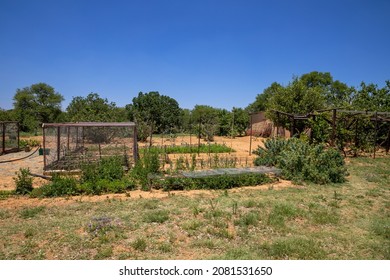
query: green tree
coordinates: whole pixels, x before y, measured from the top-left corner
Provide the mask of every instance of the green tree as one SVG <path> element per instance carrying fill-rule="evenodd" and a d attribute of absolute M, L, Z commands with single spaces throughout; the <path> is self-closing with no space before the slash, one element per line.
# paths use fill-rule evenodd
<path fill-rule="evenodd" d="M 233 126 L 234 132 L 232 132 L 233 137 L 234 135 L 235 137 L 236 133 L 240 136 L 244 136 L 247 129 L 249 126 L 249 113 L 245 110 L 241 108 L 239 108 L 233 107 L 232 111 L 233 121 Z"/>
<path fill-rule="evenodd" d="M 390 111 L 390 81 L 386 81 L 386 85 L 382 88 L 380 88 L 376 85 L 371 83 L 372 84 L 365 84 L 363 81 L 360 86 L 360 89 L 356 90 L 354 98 L 352 103 L 354 108 L 358 110 L 379 111 Z"/>
<path fill-rule="evenodd" d="M 255 101 L 249 105 L 246 109 L 246 111 L 250 113 L 254 113 L 264 111 L 267 109 L 268 105 L 268 99 L 275 93 L 279 91 L 282 87 L 281 85 L 275 82 L 273 83 L 263 91 L 263 93 L 257 95 Z"/>
<path fill-rule="evenodd" d="M 61 103 L 63 100 L 63 96 L 54 90 L 54 88 L 44 83 L 38 83 L 22 89 L 17 89 L 14 99 L 14 109 L 16 117 L 20 124 L 21 130 L 26 131 L 35 131 L 42 123 L 55 122 L 58 117 L 61 113 Z"/>
<path fill-rule="evenodd" d="M 325 98 L 320 88 L 318 87 L 308 87 L 306 83 L 301 80 L 297 78 L 293 78 L 295 79 L 286 87 L 282 87 L 277 91 L 269 98 L 268 103 L 269 107 L 267 113 L 268 115 L 275 123 L 284 127 L 290 127 L 291 123 L 290 118 L 282 115 L 278 115 L 272 110 L 276 110 L 288 113 L 305 114 L 321 109 L 325 108 Z"/>
<path fill-rule="evenodd" d="M 214 108 L 210 106 L 206 105 L 196 105 L 192 111 L 193 123 L 196 128 L 199 135 L 208 141 L 214 141 L 214 136 L 218 133 L 219 127 L 219 121 L 220 109 Z"/>
<path fill-rule="evenodd" d="M 317 88 L 325 99 L 325 103 L 328 108 L 334 108 L 341 107 L 348 108 L 352 100 L 353 92 L 353 88 L 349 87 L 344 83 L 337 80 L 335 82 L 332 76 L 329 72 L 320 72 L 315 71 L 302 75 L 299 79 L 309 88 Z"/>
<path fill-rule="evenodd" d="M 103 122 L 126 121 L 126 115 L 124 109 L 118 108 L 114 102 L 110 102 L 106 99 L 100 97 L 98 93 L 91 93 L 86 97 L 82 97 L 80 96 L 74 97 L 67 108 L 67 120 L 74 122 L 86 121 Z"/>
<path fill-rule="evenodd" d="M 16 119 L 16 118 L 14 110 L 5 110 L 1 108 L 0 109 L 0 121 L 15 121 Z"/>
<path fill-rule="evenodd" d="M 148 135 L 152 136 L 153 133 L 166 133 L 179 129 L 182 112 L 176 100 L 168 96 L 160 95 L 159 92 L 154 92 L 144 93 L 140 92 L 137 97 L 134 97 L 131 104 L 126 105 L 126 109 L 128 113 L 129 118 L 137 123 L 137 128 L 140 141 L 141 140 L 146 140 Z M 149 133 L 146 132 L 149 127 Z M 152 143 L 151 138 L 150 141 Z"/>

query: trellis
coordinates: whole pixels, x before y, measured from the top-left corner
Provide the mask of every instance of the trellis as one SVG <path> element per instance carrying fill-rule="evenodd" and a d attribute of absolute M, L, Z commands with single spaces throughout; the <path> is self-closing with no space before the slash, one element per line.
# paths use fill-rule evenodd
<path fill-rule="evenodd" d="M 374 125 L 374 138 L 372 142 L 373 152 L 373 156 L 375 159 L 378 139 L 379 123 L 390 123 L 390 112 L 359 111 L 336 109 L 328 109 L 324 110 L 321 110 L 303 115 L 301 114 L 288 113 L 276 110 L 272 110 L 276 114 L 277 124 L 282 116 L 289 118 L 291 137 L 302 131 L 297 131 L 297 121 L 307 121 L 311 119 L 315 122 L 317 117 L 321 115 L 325 121 L 329 124 L 331 128 L 330 145 L 335 147 L 338 139 L 337 132 L 338 124 L 343 121 L 346 129 L 349 130 L 353 129 L 353 124 L 356 127 L 353 142 L 354 146 L 358 146 L 359 136 L 359 132 L 357 128 L 359 124 L 359 116 L 366 116 Z M 390 149 L 390 124 L 389 126 L 386 140 L 384 141 L 385 145 L 386 154 L 388 154 Z M 330 113 L 330 115 L 324 115 L 324 113 Z"/>

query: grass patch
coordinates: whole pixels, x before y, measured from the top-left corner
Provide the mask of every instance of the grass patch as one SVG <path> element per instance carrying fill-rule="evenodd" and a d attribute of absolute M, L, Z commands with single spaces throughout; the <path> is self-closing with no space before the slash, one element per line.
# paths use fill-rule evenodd
<path fill-rule="evenodd" d="M 0 259 L 13 259 L 156 259 L 297 259 L 386 260 L 390 258 L 389 214 L 390 208 L 390 180 L 386 179 L 390 159 L 348 159 L 347 166 L 350 174 L 346 183 L 322 185 L 315 184 L 305 185 L 300 188 L 266 189 L 245 188 L 226 191 L 216 190 L 165 194 L 164 198 L 158 199 L 139 198 L 139 191 L 112 198 L 96 197 L 64 198 L 38 200 L 40 205 L 30 206 L 37 201 L 13 196 L 1 201 L 0 218 Z M 375 173 L 376 164 L 381 175 L 379 182 L 367 182 L 366 172 Z"/>
<path fill-rule="evenodd" d="M 43 212 L 45 209 L 45 207 L 43 206 L 39 206 L 37 207 L 25 208 L 20 211 L 20 217 L 24 219 L 30 219 L 35 217 L 39 214 Z"/>
<path fill-rule="evenodd" d="M 277 240 L 269 245 L 265 245 L 264 248 L 267 252 L 270 257 L 276 259 L 296 259 L 307 260 L 324 259 L 326 255 L 325 251 L 321 247 L 319 242 L 314 240 L 301 237 L 295 237 L 291 238 L 286 238 Z"/>
<path fill-rule="evenodd" d="M 143 221 L 147 223 L 163 223 L 169 220 L 169 212 L 166 210 L 151 210 L 153 211 L 146 212 L 143 217 Z"/>

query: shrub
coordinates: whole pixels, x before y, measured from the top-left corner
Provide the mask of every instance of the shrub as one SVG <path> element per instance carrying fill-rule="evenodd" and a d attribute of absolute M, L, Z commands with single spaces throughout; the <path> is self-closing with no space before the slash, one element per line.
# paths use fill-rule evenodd
<path fill-rule="evenodd" d="M 124 171 L 122 165 L 122 161 L 121 157 L 115 156 L 101 159 L 99 162 L 87 162 L 82 164 L 81 168 L 82 172 L 81 179 L 82 182 L 95 182 L 101 179 L 114 180 L 119 180 L 124 176 Z"/>
<path fill-rule="evenodd" d="M 32 197 L 46 197 L 67 196 L 76 195 L 80 193 L 80 191 L 78 188 L 77 184 L 77 180 L 71 177 L 62 176 L 58 175 L 54 175 L 52 179 L 52 182 L 34 190 L 31 194 Z"/>
<path fill-rule="evenodd" d="M 259 148 L 256 152 L 259 156 L 255 161 L 255 165 L 271 165 L 276 166 L 282 169 L 282 174 L 286 179 L 295 180 L 301 180 L 308 181 L 320 184 L 335 183 L 340 183 L 345 181 L 345 177 L 347 173 L 342 155 L 336 150 L 332 148 L 326 149 L 324 145 L 320 144 L 316 145 L 311 145 L 297 138 L 292 138 L 287 140 L 281 139 L 270 139 L 265 142 L 265 148 Z"/>
<path fill-rule="evenodd" d="M 169 177 L 153 181 L 153 186 L 157 188 L 163 188 L 164 190 L 203 189 L 228 189 L 236 187 L 245 186 L 257 185 L 267 183 L 273 181 L 264 174 L 247 173 L 245 174 L 236 174 L 232 175 L 228 174 L 194 178 L 178 177 Z"/>
<path fill-rule="evenodd" d="M 143 157 L 139 158 L 134 167 L 131 173 L 132 177 L 137 180 L 143 190 L 147 190 L 150 189 L 149 181 L 148 176 L 151 174 L 156 174 L 160 173 L 160 168 L 159 153 L 155 151 L 151 150 L 144 150 L 143 153 Z"/>
<path fill-rule="evenodd" d="M 16 173 L 16 177 L 14 179 L 16 186 L 16 188 L 15 193 L 24 195 L 25 194 L 29 194 L 33 189 L 33 184 L 32 186 L 33 180 L 33 179 L 30 175 L 30 173 L 29 168 L 21 168 L 20 167 L 19 172 Z"/>

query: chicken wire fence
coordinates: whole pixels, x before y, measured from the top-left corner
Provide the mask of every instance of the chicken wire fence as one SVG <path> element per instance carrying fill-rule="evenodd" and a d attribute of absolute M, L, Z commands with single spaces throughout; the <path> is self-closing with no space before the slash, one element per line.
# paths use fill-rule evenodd
<path fill-rule="evenodd" d="M 1 140 L 0 155 L 6 153 L 19 151 L 19 123 L 17 122 L 0 122 L 0 134 Z"/>
<path fill-rule="evenodd" d="M 124 123 L 89 123 L 57 123 L 43 124 L 43 145 L 44 167 L 45 171 L 63 170 L 70 171 L 80 169 L 81 165 L 86 162 L 92 162 L 101 160 L 103 158 L 117 156 L 122 158 L 123 167 L 128 168 L 135 163 L 137 156 L 136 125 L 132 122 Z"/>

